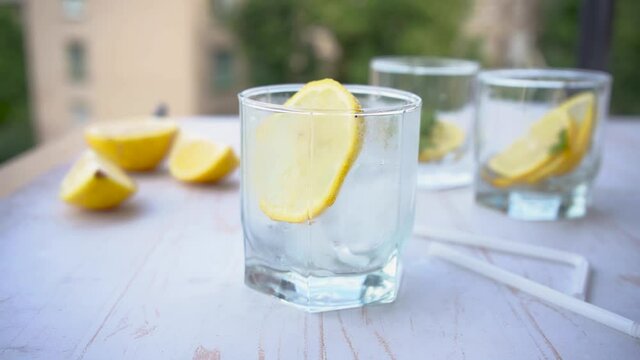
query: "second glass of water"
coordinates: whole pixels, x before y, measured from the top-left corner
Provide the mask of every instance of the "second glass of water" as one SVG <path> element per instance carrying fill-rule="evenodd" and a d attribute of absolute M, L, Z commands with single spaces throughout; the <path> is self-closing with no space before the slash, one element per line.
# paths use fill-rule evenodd
<path fill-rule="evenodd" d="M 421 97 L 423 106 L 421 118 L 419 151 L 418 186 L 424 189 L 447 189 L 471 184 L 473 177 L 472 137 L 471 135 L 474 115 L 473 86 L 479 66 L 476 62 L 464 60 L 430 57 L 379 57 L 372 60 L 370 66 L 370 84 L 375 85 L 386 86 L 413 92 Z"/>
<path fill-rule="evenodd" d="M 510 69 L 486 71 L 479 75 L 478 100 L 478 114 L 476 146 L 477 166 L 475 197 L 480 204 L 506 212 L 511 217 L 527 220 L 555 220 L 561 218 L 576 218 L 585 216 L 590 199 L 592 183 L 598 171 L 601 157 L 602 130 L 608 111 L 611 77 L 604 72 L 566 69 Z"/>

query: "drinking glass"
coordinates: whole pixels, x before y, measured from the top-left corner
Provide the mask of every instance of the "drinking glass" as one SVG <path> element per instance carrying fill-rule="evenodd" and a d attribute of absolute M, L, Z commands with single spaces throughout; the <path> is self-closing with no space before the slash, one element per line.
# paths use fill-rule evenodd
<path fill-rule="evenodd" d="M 422 97 L 422 110 L 420 132 L 418 179 L 418 187 L 428 189 L 445 189 L 468 185 L 473 181 L 472 128 L 474 115 L 473 86 L 479 66 L 476 62 L 466 60 L 430 57 L 375 57 L 370 64 L 370 83 L 374 85 L 386 86 L 412 92 Z"/>
<path fill-rule="evenodd" d="M 255 290 L 275 296 L 306 311 L 313 312 L 361 306 L 365 304 L 393 302 L 397 294 L 401 273 L 399 257 L 403 244 L 411 235 L 414 218 L 414 204 L 417 163 L 415 157 L 418 147 L 418 133 L 420 114 L 420 98 L 414 94 L 389 88 L 349 85 L 345 86 L 359 101 L 361 108 L 359 112 L 321 109 L 296 109 L 282 105 L 302 87 L 293 84 L 251 88 L 239 94 L 242 129 L 242 218 L 245 246 L 245 283 Z M 260 200 L 273 195 L 262 185 L 275 174 L 268 173 L 280 159 L 258 160 L 268 150 L 261 141 L 266 132 L 260 128 L 266 121 L 280 121 L 311 122 L 315 118 L 324 116 L 358 117 L 361 121 L 359 149 L 332 204 L 318 215 L 294 222 L 275 220 L 263 211 Z M 314 167 L 327 165 L 314 162 L 313 150 L 306 154 L 297 154 L 312 172 Z M 288 152 L 286 145 L 277 144 L 279 151 Z M 312 148 L 318 144 L 301 144 L 303 148 Z M 315 127 L 309 127 L 312 140 Z M 275 193 L 284 189 L 269 187 Z M 301 188 L 315 186 L 311 183 Z"/>
<path fill-rule="evenodd" d="M 480 204 L 504 211 L 511 217 L 528 220 L 553 220 L 561 218 L 577 218 L 585 215 L 589 204 L 592 184 L 600 165 L 603 124 L 608 112 L 611 77 L 604 72 L 566 69 L 512 69 L 485 71 L 479 75 L 477 110 L 475 199 Z"/>

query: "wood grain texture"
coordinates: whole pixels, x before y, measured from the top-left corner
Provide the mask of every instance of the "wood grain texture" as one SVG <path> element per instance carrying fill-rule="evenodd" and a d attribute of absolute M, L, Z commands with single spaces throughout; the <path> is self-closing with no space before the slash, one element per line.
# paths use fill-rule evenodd
<path fill-rule="evenodd" d="M 426 241 L 412 238 L 404 255 L 405 275 L 398 299 L 394 304 L 309 315 L 243 286 L 243 250 L 237 173 L 217 186 L 188 186 L 173 181 L 164 168 L 153 173 L 134 175 L 140 189 L 133 199 L 117 211 L 97 213 L 82 212 L 57 201 L 57 189 L 73 155 L 67 155 L 32 180 L 23 179 L 22 189 L 0 200 L 0 359 L 474 359 L 631 359 L 640 356 L 640 342 L 620 333 L 443 262 L 425 257 Z M 418 194 L 416 221 L 423 225 L 459 229 L 567 250 L 586 255 L 593 267 L 589 301 L 633 319 L 640 319 L 640 173 L 635 157 L 640 151 L 640 123 L 612 123 L 607 132 L 604 167 L 596 185 L 594 206 L 584 220 L 537 223 L 519 222 L 473 204 L 470 189 Z M 485 251 L 461 249 L 466 252 L 561 290 L 568 286 L 569 268 Z M 183 128 L 239 146 L 239 123 L 199 119 L 183 122 Z M 10 168 L 2 168 L 0 173 L 15 176 Z M 58 160 L 58 155 L 50 150 L 43 153 Z M 18 161 L 13 168 L 27 165 Z"/>

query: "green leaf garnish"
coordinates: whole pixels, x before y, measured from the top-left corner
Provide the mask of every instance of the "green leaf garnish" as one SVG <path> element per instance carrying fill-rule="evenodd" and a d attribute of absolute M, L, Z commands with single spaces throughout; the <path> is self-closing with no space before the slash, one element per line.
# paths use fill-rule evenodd
<path fill-rule="evenodd" d="M 567 129 L 562 129 L 558 134 L 558 140 L 550 149 L 551 156 L 552 155 L 557 155 L 568 149 L 569 145 L 569 142 Z"/>

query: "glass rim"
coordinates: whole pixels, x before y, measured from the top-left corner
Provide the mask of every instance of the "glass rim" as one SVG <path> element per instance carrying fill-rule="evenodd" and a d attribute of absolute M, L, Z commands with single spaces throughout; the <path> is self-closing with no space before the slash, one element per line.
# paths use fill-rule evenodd
<path fill-rule="evenodd" d="M 417 75 L 472 75 L 479 71 L 480 67 L 479 63 L 472 60 L 455 58 L 428 56 L 382 56 L 374 57 L 370 62 L 370 68 L 375 71 L 380 72 Z"/>
<path fill-rule="evenodd" d="M 595 87 L 611 83 L 611 75 L 603 71 L 567 68 L 517 68 L 515 69 L 498 69 L 481 71 L 478 76 L 479 83 L 497 86 L 522 88 L 522 87 L 558 89 L 580 87 Z"/>
<path fill-rule="evenodd" d="M 364 107 L 359 111 L 331 109 L 314 109 L 294 108 L 278 104 L 257 100 L 251 97 L 266 94 L 274 94 L 288 92 L 294 93 L 304 86 L 304 84 L 280 84 L 255 87 L 244 90 L 237 95 L 241 105 L 246 105 L 258 109 L 281 113 L 288 113 L 312 115 L 325 114 L 340 114 L 351 115 L 355 114 L 373 116 L 399 114 L 421 108 L 422 99 L 417 95 L 406 91 L 380 86 L 363 85 L 343 84 L 354 96 L 363 95 L 373 95 L 401 100 L 403 104 L 375 107 Z"/>

